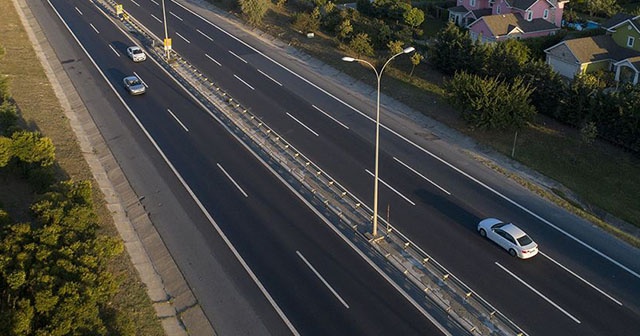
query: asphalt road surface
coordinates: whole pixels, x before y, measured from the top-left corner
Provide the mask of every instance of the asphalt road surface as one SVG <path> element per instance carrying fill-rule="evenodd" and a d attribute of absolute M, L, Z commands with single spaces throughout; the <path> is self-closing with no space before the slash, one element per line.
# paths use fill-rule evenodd
<path fill-rule="evenodd" d="M 175 204 L 150 204 L 151 217 L 217 331 L 223 334 L 285 334 L 294 331 L 304 335 L 349 334 L 440 334 L 439 330 L 417 309 L 324 223 L 276 177 L 199 106 L 152 61 L 135 64 L 126 57 L 127 38 L 90 3 L 80 1 L 76 3 L 55 3 L 54 7 L 103 74 L 91 68 L 91 61 L 66 40 L 72 39 L 60 22 L 49 20 L 57 15 L 50 8 L 34 6 L 41 15 L 49 15 L 40 22 L 49 29 L 62 61 L 89 105 L 92 113 L 106 138 L 115 144 L 113 149 L 136 188 L 147 190 L 143 195 L 152 195 L 154 188 L 170 188 Z M 147 94 L 130 97 L 122 85 L 122 78 L 135 72 L 147 85 Z M 231 290 L 238 298 L 221 292 L 216 281 L 220 271 L 225 272 Z M 262 292 L 238 263 L 245 263 L 268 294 Z M 223 236 L 193 203 L 196 197 L 221 231 Z M 168 169 L 168 162 L 190 188 L 187 193 Z M 226 249 L 224 240 L 232 244 L 242 258 L 240 262 Z M 186 212 L 187 219 L 176 220 L 175 212 Z M 255 322 L 244 318 L 245 314 L 254 315 Z M 238 301 L 244 302 L 245 308 L 236 307 Z M 128 142 L 120 142 L 120 137 L 129 137 Z M 149 180 L 157 184 L 144 186 Z M 281 309 L 282 315 L 278 316 L 275 309 Z"/>
<path fill-rule="evenodd" d="M 401 231 L 531 335 L 632 335 L 640 331 L 640 252 L 605 235 L 584 222 L 454 151 L 445 141 L 423 137 L 413 128 L 396 125 L 392 111 L 383 111 L 382 122 L 394 130 L 383 128 L 381 135 L 380 192 L 381 209 L 391 208 L 392 221 Z M 375 97 L 363 99 L 332 80 L 331 75 L 317 70 L 206 11 L 198 10 L 199 15 L 174 1 L 166 1 L 167 19 L 173 48 L 219 84 L 358 197 L 371 205 L 373 160 L 373 122 L 367 114 Z M 289 270 L 289 263 L 298 263 L 299 276 L 303 276 L 305 264 L 295 251 L 308 255 L 284 236 L 271 242 L 245 242 L 246 235 L 257 230 L 271 238 L 273 226 L 285 212 L 289 223 L 298 223 L 300 230 L 328 230 L 299 202 L 281 200 L 289 193 L 255 161 L 248 169 L 249 155 L 238 158 L 244 151 L 197 107 L 187 109 L 177 100 L 189 101 L 179 89 L 150 63 L 133 65 L 109 49 L 109 43 L 122 54 L 124 37 L 103 38 L 102 34 L 117 34 L 108 23 L 94 23 L 76 10 L 92 12 L 90 3 L 78 1 L 55 3 L 76 34 L 83 35 L 111 82 L 124 94 L 117 81 L 129 69 L 137 71 L 149 86 L 149 94 L 125 99 L 152 134 L 210 211 L 235 243 L 236 238 L 252 268 L 266 284 L 272 283 L 274 261 L 252 261 L 251 252 L 257 257 L 267 250 L 288 261 L 281 268 Z M 506 252 L 479 237 L 475 231 L 478 221 L 486 217 L 495 217 L 518 224 L 540 244 L 541 254 L 527 261 L 511 259 Z M 162 12 L 158 2 L 147 0 L 123 0 L 124 8 L 159 36 L 163 36 Z M 217 166 L 218 162 L 240 180 L 239 184 L 251 191 L 249 197 L 241 196 Z M 302 321 L 311 316 L 290 307 L 304 307 L 280 298 L 287 315 L 293 314 L 292 321 Z M 335 239 L 332 244 L 317 243 L 318 253 L 330 253 L 345 243 Z M 325 322 L 340 314 L 340 302 L 334 303 Z M 277 282 L 274 287 L 287 292 L 293 284 Z M 184 130 L 169 113 L 164 113 L 168 107 L 189 130 Z M 325 289 L 324 296 L 328 304 L 336 298 Z M 349 270 L 357 259 L 355 255 L 345 266 Z M 227 212 L 240 213 L 244 219 L 233 217 Z M 353 330 L 357 333 L 381 329 Z M 259 250 L 254 244 L 267 244 Z M 91 22 L 100 33 L 90 27 Z"/>

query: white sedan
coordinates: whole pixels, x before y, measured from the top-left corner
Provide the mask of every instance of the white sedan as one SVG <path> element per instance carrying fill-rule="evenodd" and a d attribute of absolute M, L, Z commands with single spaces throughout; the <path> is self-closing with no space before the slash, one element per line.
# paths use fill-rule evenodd
<path fill-rule="evenodd" d="M 132 46 L 127 48 L 127 55 L 135 62 L 141 62 L 145 60 L 146 60 L 146 55 L 142 49 L 140 47 L 136 46 Z"/>
<path fill-rule="evenodd" d="M 477 229 L 481 236 L 491 240 L 508 251 L 511 256 L 526 259 L 535 256 L 538 252 L 538 245 L 523 231 L 512 223 L 503 223 L 501 220 L 493 218 L 488 218 L 481 221 L 478 225 Z"/>

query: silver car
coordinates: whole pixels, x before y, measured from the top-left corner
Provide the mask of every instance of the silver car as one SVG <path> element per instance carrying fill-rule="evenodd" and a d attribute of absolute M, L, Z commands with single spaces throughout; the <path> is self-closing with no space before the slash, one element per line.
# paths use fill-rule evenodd
<path fill-rule="evenodd" d="M 145 85 L 144 84 L 138 77 L 134 75 L 135 76 L 129 76 L 124 78 L 123 81 L 125 87 L 128 92 L 132 95 L 139 95 L 145 93 L 146 89 Z"/>
<path fill-rule="evenodd" d="M 535 256 L 538 252 L 538 245 L 523 231 L 512 223 L 503 223 L 501 220 L 493 218 L 488 218 L 481 221 L 478 225 L 477 229 L 481 236 L 491 240 L 509 252 L 510 256 L 526 259 Z"/>
<path fill-rule="evenodd" d="M 146 60 L 146 55 L 142 49 L 140 47 L 136 46 L 132 46 L 127 48 L 127 55 L 135 62 L 140 62 Z"/>

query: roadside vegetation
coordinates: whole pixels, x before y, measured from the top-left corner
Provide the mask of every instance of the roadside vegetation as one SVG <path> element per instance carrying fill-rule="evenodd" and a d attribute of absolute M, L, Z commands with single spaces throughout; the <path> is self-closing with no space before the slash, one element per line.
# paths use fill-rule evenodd
<path fill-rule="evenodd" d="M 570 83 L 563 80 L 544 63 L 544 49 L 559 42 L 568 35 L 577 37 L 603 33 L 596 31 L 566 31 L 551 37 L 519 41 L 513 40 L 492 46 L 483 46 L 473 43 L 466 32 L 446 23 L 445 2 L 357 1 L 354 10 L 326 0 L 206 0 L 249 21 L 253 25 L 304 51 L 361 81 L 375 86 L 375 78 L 369 69 L 342 62 L 341 57 L 346 55 L 363 58 L 373 62 L 385 61 L 398 47 L 413 45 L 424 58 L 398 57 L 386 72 L 382 82 L 383 91 L 418 111 L 447 125 L 561 183 L 565 188 L 553 188 L 552 193 L 536 191 L 579 214 L 639 247 L 640 240 L 603 220 L 608 212 L 640 229 L 640 208 L 637 201 L 640 197 L 640 89 L 629 86 L 611 90 L 611 76 L 606 74 L 580 76 Z M 596 19 L 601 21 L 612 15 L 609 0 L 571 2 L 566 12 L 576 20 Z M 269 7 L 258 16 L 241 4 L 246 1 L 261 2 Z M 638 13 L 637 5 L 624 2 L 622 6 L 630 13 Z M 531 183 L 520 180 L 523 185 L 533 188 Z M 306 37 L 308 32 L 314 32 L 313 38 Z M 494 93 L 503 92 L 507 97 Z"/>
<path fill-rule="evenodd" d="M 0 10 L 4 13 L 0 29 L 0 335 L 162 335 L 163 331 L 144 288 L 123 249 L 123 245 L 114 228 L 111 217 L 95 184 L 70 127 L 17 15 L 11 1 L 1 1 Z"/>

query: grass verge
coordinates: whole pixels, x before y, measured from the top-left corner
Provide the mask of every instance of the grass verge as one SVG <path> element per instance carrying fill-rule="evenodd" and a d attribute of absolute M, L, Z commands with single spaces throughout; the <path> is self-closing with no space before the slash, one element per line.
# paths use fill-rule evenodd
<path fill-rule="evenodd" d="M 0 73 L 9 77 L 11 94 L 28 129 L 37 130 L 52 140 L 56 148 L 56 157 L 59 168 L 59 177 L 63 179 L 68 178 L 75 180 L 91 180 L 93 187 L 93 199 L 102 230 L 105 234 L 117 236 L 111 215 L 106 207 L 102 194 L 92 176 L 73 133 L 48 79 L 38 60 L 16 11 L 11 1 L 0 1 L 0 12 L 4 13 L 0 26 L 0 44 L 5 50 L 4 56 L 0 56 Z M 165 335 L 145 289 L 126 253 L 121 255 L 112 262 L 110 269 L 120 281 L 119 293 L 112 302 L 114 307 L 130 317 L 134 322 L 136 335 Z M 16 184 L 16 188 L 0 188 L 0 202 L 20 209 L 20 200 L 31 200 L 30 191 Z"/>

